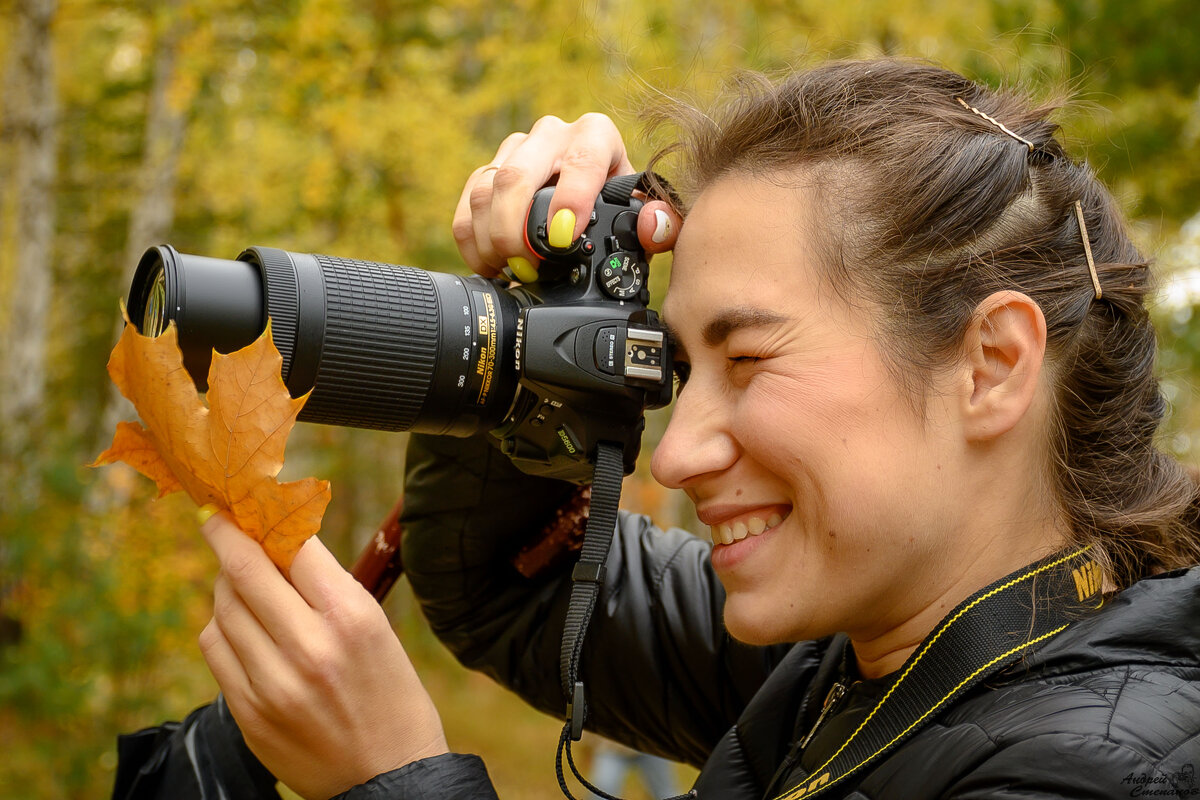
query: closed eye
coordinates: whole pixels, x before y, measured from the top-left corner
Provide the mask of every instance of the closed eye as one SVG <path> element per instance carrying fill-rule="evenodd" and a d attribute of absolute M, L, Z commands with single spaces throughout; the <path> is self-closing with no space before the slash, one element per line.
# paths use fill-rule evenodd
<path fill-rule="evenodd" d="M 733 356 L 727 357 L 727 362 L 729 370 L 736 370 L 743 367 L 747 367 L 756 364 L 764 359 L 758 356 L 742 355 L 744 356 Z"/>
<path fill-rule="evenodd" d="M 757 372 L 755 365 L 764 360 L 763 357 L 747 355 L 731 356 L 726 358 L 728 376 L 734 385 L 741 386 L 748 384 L 750 380 Z"/>

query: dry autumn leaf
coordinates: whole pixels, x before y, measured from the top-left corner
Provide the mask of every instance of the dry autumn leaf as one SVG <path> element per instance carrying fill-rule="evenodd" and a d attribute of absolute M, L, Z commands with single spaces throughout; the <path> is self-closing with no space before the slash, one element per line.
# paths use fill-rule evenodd
<path fill-rule="evenodd" d="M 91 466 L 123 461 L 156 482 L 160 496 L 182 489 L 199 505 L 209 504 L 226 511 L 236 524 L 261 544 L 276 565 L 286 569 L 304 541 L 317 531 L 331 496 L 329 482 L 310 478 L 282 484 L 275 479 L 283 465 L 286 440 L 307 397 L 292 399 L 280 376 L 282 359 L 271 338 L 270 324 L 256 342 L 227 356 L 215 352 L 208 376 L 207 407 L 182 364 L 174 323 L 158 338 L 142 336 L 126 317 L 127 325 L 107 364 L 111 379 L 135 407 L 145 426 L 132 422 L 119 422 L 112 444 Z"/>

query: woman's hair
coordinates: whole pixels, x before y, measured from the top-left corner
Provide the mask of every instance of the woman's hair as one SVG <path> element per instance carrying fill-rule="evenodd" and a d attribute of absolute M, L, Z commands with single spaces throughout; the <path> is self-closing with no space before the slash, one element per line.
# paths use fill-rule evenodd
<path fill-rule="evenodd" d="M 689 198 L 724 175 L 803 176 L 803 184 L 832 215 L 834 223 L 817 226 L 825 278 L 844 297 L 864 296 L 876 303 L 885 357 L 898 380 L 920 399 L 937 367 L 960 355 L 964 334 L 978 304 L 993 292 L 1010 288 L 1029 295 L 1044 311 L 1055 403 L 1049 471 L 1055 496 L 1078 544 L 1094 544 L 1101 564 L 1119 589 L 1153 572 L 1200 563 L 1200 508 L 1195 481 L 1184 467 L 1155 448 L 1154 438 L 1166 407 L 1154 373 L 1156 336 L 1144 303 L 1150 288 L 1149 265 L 1129 239 L 1116 204 L 1088 167 L 1072 162 L 1055 137 L 1054 104 L 1034 104 L 1016 92 L 988 89 L 943 68 L 900 60 L 828 63 L 775 82 L 761 76 L 740 76 L 722 101 L 704 111 L 675 101 L 649 112 L 651 132 L 666 125 L 678 133 L 652 163 L 671 153 L 680 159 L 676 186 Z M 1079 201 L 1103 297 L 1097 300 L 1075 204 Z"/>

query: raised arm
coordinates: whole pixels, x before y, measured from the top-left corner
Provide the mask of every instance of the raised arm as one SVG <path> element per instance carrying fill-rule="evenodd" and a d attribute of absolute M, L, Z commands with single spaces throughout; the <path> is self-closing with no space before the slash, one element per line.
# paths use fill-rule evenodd
<path fill-rule="evenodd" d="M 487 673 L 540 709 L 560 717 L 566 709 L 559 678 L 559 654 L 570 580 L 570 564 L 534 579 L 523 578 L 508 562 L 525 540 L 540 529 L 571 490 L 569 484 L 523 475 L 487 441 L 413 436 L 409 447 L 403 555 L 408 577 L 435 632 L 465 665 Z M 787 648 L 753 648 L 735 643 L 724 631 L 721 618 L 724 594 L 708 566 L 709 544 L 680 530 L 658 530 L 646 517 L 622 512 L 608 564 L 607 576 L 585 644 L 580 671 L 589 690 L 589 729 L 646 750 L 698 765 L 721 736 Z"/>

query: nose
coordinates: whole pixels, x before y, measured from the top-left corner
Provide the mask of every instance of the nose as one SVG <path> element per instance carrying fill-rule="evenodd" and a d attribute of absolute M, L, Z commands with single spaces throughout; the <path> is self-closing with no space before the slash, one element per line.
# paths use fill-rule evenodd
<path fill-rule="evenodd" d="M 731 411 L 728 400 L 718 391 L 707 389 L 694 377 L 678 395 L 666 430 L 654 452 L 651 463 L 651 471 L 656 481 L 669 488 L 690 488 L 706 475 L 723 471 L 735 463 L 739 451 L 736 440 L 731 433 L 729 424 Z"/>

